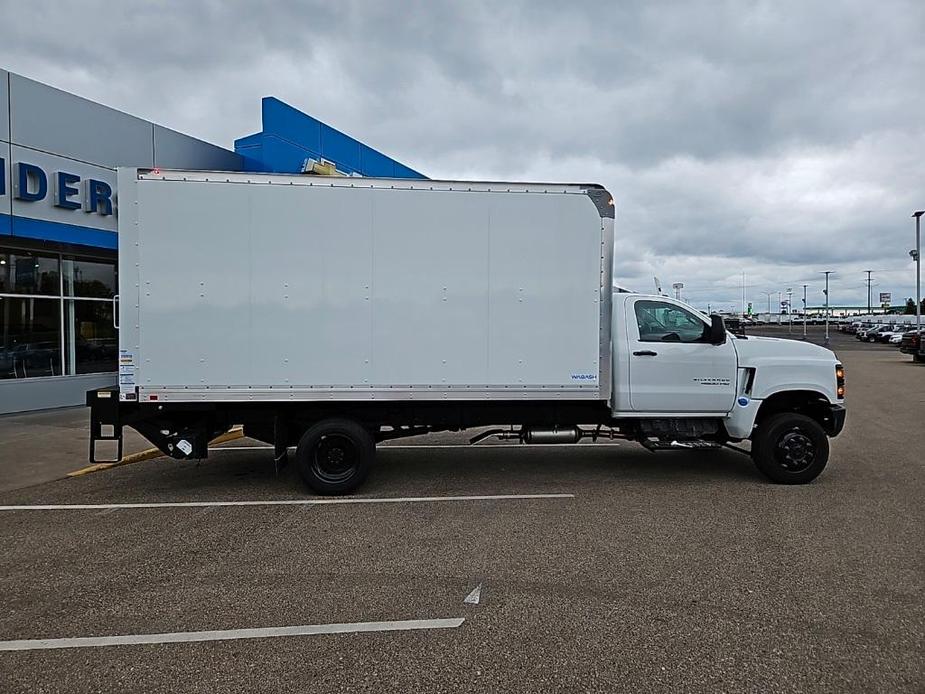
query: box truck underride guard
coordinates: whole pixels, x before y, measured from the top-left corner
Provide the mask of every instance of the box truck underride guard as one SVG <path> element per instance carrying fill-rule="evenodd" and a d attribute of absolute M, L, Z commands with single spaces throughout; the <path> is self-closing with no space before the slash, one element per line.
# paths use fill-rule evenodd
<path fill-rule="evenodd" d="M 730 335 L 719 316 L 707 317 L 680 301 L 613 290 L 614 206 L 611 194 L 598 185 L 430 181 L 132 169 L 119 169 L 119 294 L 116 298 L 120 348 L 118 388 L 90 391 L 92 462 L 100 439 L 121 442 L 123 426 L 133 427 L 167 455 L 179 459 L 205 459 L 211 439 L 240 423 L 246 435 L 273 445 L 277 466 L 294 445 L 297 468 L 310 488 L 321 494 L 349 493 L 361 485 L 372 467 L 377 442 L 432 432 L 495 426 L 470 440 L 474 443 L 490 436 L 531 444 L 619 438 L 636 441 L 652 451 L 715 449 L 748 440 L 757 469 L 776 483 L 804 483 L 813 480 L 828 463 L 829 442 L 844 426 L 844 370 L 831 351 L 804 342 Z"/>

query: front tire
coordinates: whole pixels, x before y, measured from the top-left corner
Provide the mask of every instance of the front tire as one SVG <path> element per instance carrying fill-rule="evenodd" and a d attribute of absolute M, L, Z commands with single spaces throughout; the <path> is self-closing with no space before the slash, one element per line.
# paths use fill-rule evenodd
<path fill-rule="evenodd" d="M 757 468 L 773 482 L 783 484 L 805 484 L 815 479 L 826 466 L 829 455 L 829 443 L 825 432 L 819 423 L 807 416 L 790 412 L 775 414 L 759 424 L 752 443 L 752 457 Z"/>
<path fill-rule="evenodd" d="M 369 431 L 353 420 L 332 418 L 320 421 L 309 428 L 300 439 L 296 452 L 296 460 L 299 471 L 307 486 L 318 494 L 327 495 L 347 494 L 355 490 L 365 481 L 375 456 L 375 442 Z"/>

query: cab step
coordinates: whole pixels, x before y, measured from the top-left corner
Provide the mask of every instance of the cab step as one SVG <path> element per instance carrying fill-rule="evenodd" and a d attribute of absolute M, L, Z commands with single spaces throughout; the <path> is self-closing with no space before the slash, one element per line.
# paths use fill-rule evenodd
<path fill-rule="evenodd" d="M 722 444 L 715 441 L 696 439 L 663 440 L 655 439 L 645 439 L 640 441 L 641 445 L 652 452 L 668 450 L 702 450 L 722 448 Z"/>

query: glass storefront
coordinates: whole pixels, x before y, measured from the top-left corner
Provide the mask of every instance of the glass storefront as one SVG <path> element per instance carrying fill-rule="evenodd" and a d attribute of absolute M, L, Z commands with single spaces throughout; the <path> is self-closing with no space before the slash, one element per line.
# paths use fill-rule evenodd
<path fill-rule="evenodd" d="M 81 258 L 71 255 L 0 247 L 0 379 L 11 379 L 112 372 L 116 370 L 118 343 L 113 321 L 113 297 L 117 284 L 115 260 Z"/>

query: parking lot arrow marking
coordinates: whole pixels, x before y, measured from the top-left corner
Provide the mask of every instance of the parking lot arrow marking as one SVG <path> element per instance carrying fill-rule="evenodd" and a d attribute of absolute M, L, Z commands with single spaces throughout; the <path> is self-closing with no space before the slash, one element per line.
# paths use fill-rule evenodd
<path fill-rule="evenodd" d="M 198 642 L 314 635 L 458 628 L 466 618 L 412 620 L 329 624 L 186 632 L 180 632 L 94 637 L 35 639 L 0 641 L 0 651 L 17 651 L 132 645 Z"/>
<path fill-rule="evenodd" d="M 465 604 L 475 605 L 479 604 L 482 584 L 480 583 L 470 592 L 464 600 Z"/>
<path fill-rule="evenodd" d="M 574 498 L 574 494 L 523 494 L 411 497 L 392 497 L 378 498 L 356 497 L 246 501 L 211 501 L 177 502 L 121 503 L 23 505 L 0 505 L 0 511 L 42 511 L 75 510 L 134 509 L 219 507 L 252 506 L 317 505 L 443 502 L 462 501 L 521 500 L 538 499 L 561 499 Z"/>

